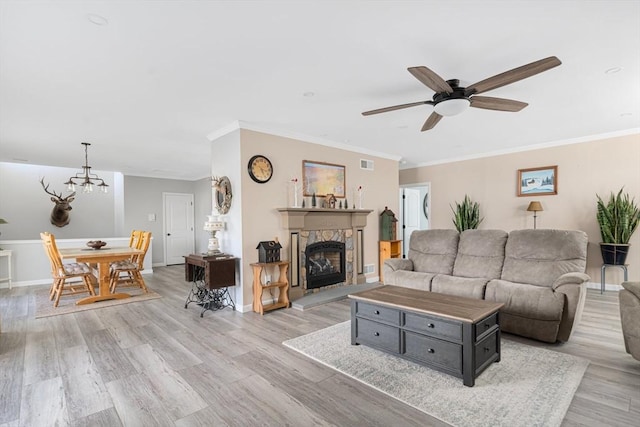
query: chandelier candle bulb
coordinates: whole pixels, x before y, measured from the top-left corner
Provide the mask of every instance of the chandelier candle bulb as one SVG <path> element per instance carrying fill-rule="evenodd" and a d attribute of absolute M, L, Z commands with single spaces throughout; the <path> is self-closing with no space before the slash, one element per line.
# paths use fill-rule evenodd
<path fill-rule="evenodd" d="M 103 179 L 99 178 L 98 175 L 91 173 L 91 167 L 88 163 L 88 146 L 92 144 L 85 142 L 80 143 L 84 145 L 85 153 L 85 165 L 82 167 L 84 172 L 78 173 L 72 177 L 70 177 L 68 181 L 64 183 L 67 187 L 68 191 L 75 191 L 75 186 L 79 185 L 83 187 L 83 193 L 92 193 L 94 184 L 98 186 L 102 193 L 108 193 L 108 186 Z"/>

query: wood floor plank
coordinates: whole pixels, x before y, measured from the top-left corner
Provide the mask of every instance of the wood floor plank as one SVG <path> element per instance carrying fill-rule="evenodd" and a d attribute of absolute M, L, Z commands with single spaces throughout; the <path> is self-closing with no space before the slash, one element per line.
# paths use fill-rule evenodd
<path fill-rule="evenodd" d="M 164 409 L 161 403 L 157 399 L 153 391 L 153 386 L 145 376 L 141 374 L 127 376 L 117 380 L 112 381 L 106 384 L 107 388 L 119 417 L 124 426 L 172 426 L 174 421 Z"/>
<path fill-rule="evenodd" d="M 208 405 L 202 398 L 162 357 L 149 343 L 125 350 L 129 357 L 146 378 L 154 397 L 174 420 L 182 418 L 204 408 Z"/>
<path fill-rule="evenodd" d="M 28 332 L 26 338 L 26 343 L 24 357 L 25 357 L 24 380 L 24 386 L 48 379 L 60 376 L 55 338 L 53 334 L 49 331 L 38 331 L 36 332 Z"/>
<path fill-rule="evenodd" d="M 60 366 L 63 373 L 62 377 L 68 413 L 71 420 L 82 419 L 92 414 L 100 412 L 113 406 L 110 396 L 94 363 L 88 348 L 85 344 L 62 349 L 59 354 Z"/>
<path fill-rule="evenodd" d="M 115 408 L 112 407 L 105 410 L 92 414 L 80 419 L 72 420 L 70 425 L 73 427 L 121 427 L 122 423 L 118 414 Z"/>
<path fill-rule="evenodd" d="M 0 334 L 0 423 L 10 423 L 19 421 L 22 391 L 23 386 L 26 338 L 26 321 L 17 322 L 12 321 L 10 325 L 5 324 L 5 320 L 3 318 L 3 330 Z"/>
<path fill-rule="evenodd" d="M 20 426 L 67 426 L 71 424 L 67 413 L 66 403 L 64 395 L 64 386 L 61 377 L 55 377 L 23 386 L 20 414 Z"/>
<path fill-rule="evenodd" d="M 127 377 L 138 373 L 124 352 L 119 346 L 107 328 L 99 330 L 83 333 L 85 340 L 97 369 L 105 383 L 121 378 Z"/>

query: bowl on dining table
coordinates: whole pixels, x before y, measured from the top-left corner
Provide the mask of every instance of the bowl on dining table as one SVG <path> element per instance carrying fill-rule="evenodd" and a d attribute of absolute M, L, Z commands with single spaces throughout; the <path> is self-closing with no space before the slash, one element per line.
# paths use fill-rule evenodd
<path fill-rule="evenodd" d="M 107 243 L 103 241 L 99 240 L 91 240 L 93 241 L 88 241 L 86 244 L 87 246 L 92 248 L 96 250 L 100 249 L 106 245 Z"/>

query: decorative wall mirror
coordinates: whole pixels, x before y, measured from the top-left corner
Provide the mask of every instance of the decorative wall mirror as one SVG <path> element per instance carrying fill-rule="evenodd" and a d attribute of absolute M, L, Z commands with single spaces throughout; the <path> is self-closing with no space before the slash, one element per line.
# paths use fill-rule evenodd
<path fill-rule="evenodd" d="M 221 216 L 228 213 L 230 209 L 232 200 L 232 195 L 230 179 L 226 176 L 221 177 L 212 177 L 212 186 L 214 190 L 213 202 L 216 209 Z"/>

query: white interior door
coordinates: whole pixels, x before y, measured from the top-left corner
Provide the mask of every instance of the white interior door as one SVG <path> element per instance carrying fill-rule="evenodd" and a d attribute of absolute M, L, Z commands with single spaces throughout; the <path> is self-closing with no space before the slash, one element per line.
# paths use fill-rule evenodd
<path fill-rule="evenodd" d="M 184 256 L 194 253 L 194 215 L 193 194 L 163 193 L 164 215 L 164 235 L 165 261 L 166 265 L 179 264 L 184 263 Z"/>
<path fill-rule="evenodd" d="M 403 254 L 404 258 L 408 253 L 409 239 L 413 231 L 420 229 L 420 217 L 421 205 L 420 190 L 412 188 L 403 188 L 403 222 L 402 226 Z"/>

